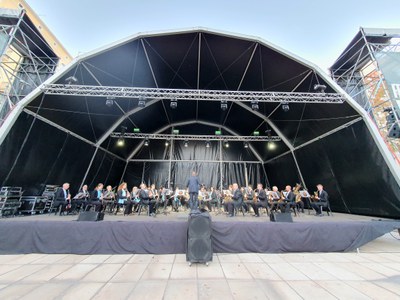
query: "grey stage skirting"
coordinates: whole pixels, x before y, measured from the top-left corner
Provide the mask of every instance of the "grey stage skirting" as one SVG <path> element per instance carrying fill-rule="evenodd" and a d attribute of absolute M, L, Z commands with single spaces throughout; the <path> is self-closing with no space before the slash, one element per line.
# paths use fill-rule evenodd
<path fill-rule="evenodd" d="M 156 222 L 152 221 L 134 222 L 111 222 L 107 221 L 97 222 L 53 221 L 22 221 L 2 220 L 0 224 L 0 254 L 35 253 L 106 254 L 141 253 L 162 254 L 185 253 L 187 241 L 187 222 L 178 221 Z M 400 222 L 380 221 L 357 222 L 353 221 L 336 222 L 303 222 L 295 223 L 247 222 L 212 222 L 212 232 L 213 252 L 221 253 L 269 252 L 273 253 L 288 252 L 332 252 L 351 251 L 382 235 L 400 227 Z"/>

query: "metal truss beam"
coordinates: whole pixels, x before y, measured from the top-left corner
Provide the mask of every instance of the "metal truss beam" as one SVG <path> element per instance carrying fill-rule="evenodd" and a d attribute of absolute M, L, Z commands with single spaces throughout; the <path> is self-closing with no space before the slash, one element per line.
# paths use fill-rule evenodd
<path fill-rule="evenodd" d="M 265 141 L 272 141 L 276 142 L 282 139 L 278 136 L 243 136 L 221 135 L 193 135 L 177 134 L 143 133 L 129 133 L 113 132 L 110 137 L 117 138 L 142 139 L 154 139 L 177 140 L 186 140 L 190 141 L 192 140 L 215 141 L 246 141 L 250 142 Z"/>
<path fill-rule="evenodd" d="M 153 162 L 165 162 L 170 160 L 162 159 L 131 159 L 130 162 L 146 162 L 144 163 Z M 236 161 L 224 160 L 221 162 L 226 163 L 237 163 L 241 164 L 245 163 L 254 164 L 262 164 L 262 162 L 258 161 Z M 196 160 L 197 163 L 219 163 L 222 161 L 218 160 Z M 187 160 L 183 159 L 183 160 L 172 159 L 169 161 L 174 162 L 193 162 L 193 160 Z"/>
<path fill-rule="evenodd" d="M 45 84 L 41 88 L 45 94 L 56 95 L 82 96 L 93 97 L 137 98 L 143 97 L 147 99 L 167 99 L 190 100 L 247 102 L 255 101 L 262 102 L 285 102 L 338 104 L 343 103 L 346 99 L 344 95 L 337 93 L 313 93 L 291 92 L 255 91 L 208 90 L 186 89 L 143 88 L 139 87 L 98 86 L 84 85 L 49 84 Z"/>

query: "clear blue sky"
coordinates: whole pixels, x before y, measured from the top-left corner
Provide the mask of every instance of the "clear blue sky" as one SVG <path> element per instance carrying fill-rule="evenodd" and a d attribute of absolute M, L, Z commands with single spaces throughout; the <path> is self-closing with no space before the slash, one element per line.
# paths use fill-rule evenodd
<path fill-rule="evenodd" d="M 172 0 L 115 0 L 111 1 L 93 0 L 71 0 L 67 1 L 49 0 L 27 0 L 28 4 L 32 7 L 73 56 L 87 52 L 138 32 L 171 29 L 179 29 L 199 26 L 248 35 L 258 36 L 290 51 L 320 66 L 326 71 L 357 32 L 360 26 L 367 27 L 400 28 L 400 0 L 290 0 L 273 1 L 263 0 L 213 0 L 184 1 Z"/>

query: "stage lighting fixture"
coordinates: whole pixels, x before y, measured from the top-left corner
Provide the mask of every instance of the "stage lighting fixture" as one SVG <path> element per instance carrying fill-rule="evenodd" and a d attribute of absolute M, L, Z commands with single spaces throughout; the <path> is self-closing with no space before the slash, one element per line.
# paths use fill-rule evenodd
<path fill-rule="evenodd" d="M 247 148 L 245 149 L 249 148 L 249 143 L 245 141 L 244 144 L 244 148 Z"/>
<path fill-rule="evenodd" d="M 227 141 L 224 142 L 224 147 L 227 148 L 229 148 L 229 142 Z"/>
<path fill-rule="evenodd" d="M 189 143 L 188 140 L 185 140 L 184 143 L 184 147 L 187 148 Z"/>
<path fill-rule="evenodd" d="M 119 147 L 123 147 L 125 144 L 125 142 L 124 138 L 119 138 L 117 141 L 117 146 Z"/>
<path fill-rule="evenodd" d="M 110 99 L 109 99 L 107 99 L 105 104 L 107 105 L 105 106 L 112 107 L 114 103 L 114 101 Z"/>
<path fill-rule="evenodd" d="M 276 149 L 276 144 L 273 142 L 268 142 L 268 146 L 267 146 L 269 150 L 273 150 Z"/>
<path fill-rule="evenodd" d="M 121 135 L 124 135 L 126 133 L 127 129 L 127 128 L 128 127 L 124 126 L 119 127 L 121 128 Z"/>
<path fill-rule="evenodd" d="M 256 110 L 255 111 L 259 110 L 259 105 L 257 100 L 253 100 L 252 102 L 251 100 L 251 106 L 252 110 Z"/>
<path fill-rule="evenodd" d="M 147 137 L 144 142 L 144 146 L 149 146 L 150 141 L 149 140 Z"/>
<path fill-rule="evenodd" d="M 206 148 L 210 148 L 211 146 L 211 145 L 210 141 L 206 141 L 205 146 L 206 144 Z"/>
<path fill-rule="evenodd" d="M 175 99 L 171 99 L 170 105 L 171 109 L 176 109 L 178 104 L 177 99 L 178 98 L 173 98 Z"/>
<path fill-rule="evenodd" d="M 79 81 L 78 80 L 75 76 L 71 76 L 67 78 L 64 80 L 68 83 L 66 84 L 72 85 L 70 84 L 75 84 Z"/>
<path fill-rule="evenodd" d="M 167 139 L 165 142 L 165 146 L 168 147 L 169 145 L 169 141 Z"/>
<path fill-rule="evenodd" d="M 226 100 L 222 100 L 221 103 L 221 109 L 222 111 L 226 111 L 228 109 L 228 105 Z"/>
<path fill-rule="evenodd" d="M 282 109 L 284 112 L 288 112 L 290 110 L 289 103 L 287 102 L 282 102 L 281 105 Z"/>
<path fill-rule="evenodd" d="M 143 108 L 146 106 L 146 101 L 145 97 L 141 96 L 140 98 L 139 96 L 138 107 Z"/>
<path fill-rule="evenodd" d="M 315 84 L 314 87 L 314 91 L 320 92 L 321 93 L 325 93 L 325 91 L 327 87 L 326 85 L 320 84 Z"/>

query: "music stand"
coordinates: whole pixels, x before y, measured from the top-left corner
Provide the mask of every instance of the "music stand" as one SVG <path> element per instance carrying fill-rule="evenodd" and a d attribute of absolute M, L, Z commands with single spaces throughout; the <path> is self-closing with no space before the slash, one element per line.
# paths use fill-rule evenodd
<path fill-rule="evenodd" d="M 311 203 L 311 197 L 309 193 L 307 192 L 309 191 L 304 190 L 300 190 L 299 192 L 302 198 L 303 198 L 307 199 L 308 203 L 308 215 L 310 215 Z"/>

